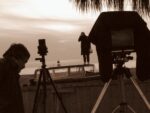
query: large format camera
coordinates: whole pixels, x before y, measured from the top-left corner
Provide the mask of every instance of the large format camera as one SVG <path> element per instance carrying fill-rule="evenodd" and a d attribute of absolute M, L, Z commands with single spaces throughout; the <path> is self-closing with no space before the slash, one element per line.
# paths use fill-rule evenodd
<path fill-rule="evenodd" d="M 150 78 L 149 63 L 150 65 L 150 32 L 145 21 L 141 18 L 137 12 L 131 11 L 114 11 L 110 12 L 105 12 L 101 13 L 94 25 L 89 35 L 89 39 L 92 43 L 96 45 L 96 48 L 99 62 L 99 66 L 100 74 L 106 78 L 110 78 L 112 73 L 114 60 L 114 56 L 116 57 L 121 54 L 121 56 L 123 52 L 125 55 L 130 53 L 135 52 L 137 56 L 136 63 L 136 74 L 141 81 L 146 80 Z"/>
<path fill-rule="evenodd" d="M 47 55 L 48 51 L 46 45 L 45 39 L 39 39 L 38 42 L 39 40 L 38 50 L 38 54 L 42 56 Z"/>
<path fill-rule="evenodd" d="M 46 56 L 48 52 L 48 48 L 47 50 L 45 39 L 39 39 L 38 42 L 39 42 L 38 49 L 38 53 L 41 57 L 42 58 L 37 58 L 34 60 L 40 60 L 41 63 L 42 61 L 43 67 L 46 66 L 45 63 L 45 54 Z"/>

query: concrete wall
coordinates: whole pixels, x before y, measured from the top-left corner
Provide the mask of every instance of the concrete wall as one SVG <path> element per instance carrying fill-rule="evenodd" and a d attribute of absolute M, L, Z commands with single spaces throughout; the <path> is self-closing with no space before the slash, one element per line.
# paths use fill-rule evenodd
<path fill-rule="evenodd" d="M 99 79 L 97 76 L 93 77 L 78 78 L 74 79 L 69 79 L 59 80 L 55 81 L 56 86 L 58 91 L 62 98 L 62 100 L 68 112 L 69 113 L 90 113 L 96 101 L 98 96 L 102 89 L 104 85 Z M 121 99 L 122 99 L 121 95 L 120 84 L 119 80 L 113 80 L 104 97 L 101 103 L 98 108 L 97 113 L 111 113 L 113 109 L 121 103 Z M 150 112 L 145 105 L 138 93 L 129 79 L 126 79 L 125 82 L 126 99 L 128 104 L 138 113 L 150 113 Z M 46 103 L 47 101 L 46 108 L 47 113 L 65 113 L 63 110 L 61 105 L 52 86 L 51 85 L 47 85 L 47 94 Z M 24 102 L 26 113 L 32 113 L 33 106 L 36 89 L 36 86 L 24 86 L 23 89 Z M 149 101 L 150 103 L 150 81 L 147 81 L 143 82 L 138 82 L 142 90 Z M 42 109 L 43 108 L 42 99 L 42 95 L 43 93 L 41 91 L 40 96 L 38 102 L 39 106 L 36 108 L 38 108 L 38 112 L 36 113 L 44 113 Z M 127 112 L 125 113 L 129 113 L 131 112 Z"/>

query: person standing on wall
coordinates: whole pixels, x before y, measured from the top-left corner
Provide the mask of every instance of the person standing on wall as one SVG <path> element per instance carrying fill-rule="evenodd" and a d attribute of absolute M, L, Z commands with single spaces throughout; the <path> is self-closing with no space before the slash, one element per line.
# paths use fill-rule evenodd
<path fill-rule="evenodd" d="M 83 57 L 84 64 L 89 64 L 90 63 L 90 59 L 91 47 L 90 41 L 89 41 L 87 36 L 86 36 L 84 32 L 81 32 L 80 36 L 79 37 L 78 41 L 81 42 L 81 54 Z"/>
<path fill-rule="evenodd" d="M 25 113 L 24 108 L 22 93 L 19 81 L 20 76 L 19 74 L 22 69 L 25 68 L 25 64 L 26 64 L 30 56 L 30 55 L 27 49 L 24 45 L 20 44 L 12 44 L 8 49 L 3 55 L 3 58 L 0 59 L 0 113 Z"/>

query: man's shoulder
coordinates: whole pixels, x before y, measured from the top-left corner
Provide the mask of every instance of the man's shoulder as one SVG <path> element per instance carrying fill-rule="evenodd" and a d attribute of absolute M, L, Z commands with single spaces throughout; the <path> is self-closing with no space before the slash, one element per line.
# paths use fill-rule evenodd
<path fill-rule="evenodd" d="M 4 59 L 2 58 L 0 58 L 0 65 L 4 63 Z"/>
<path fill-rule="evenodd" d="M 2 76 L 6 70 L 7 71 L 9 71 L 5 69 L 6 65 L 5 60 L 2 58 L 0 58 L 0 75 Z"/>
<path fill-rule="evenodd" d="M 8 63 L 6 59 L 2 58 L 0 58 L 0 68 L 5 68 L 6 66 L 7 64 L 8 66 Z"/>
<path fill-rule="evenodd" d="M 6 62 L 6 59 L 4 58 L 0 58 L 0 63 L 2 63 Z"/>

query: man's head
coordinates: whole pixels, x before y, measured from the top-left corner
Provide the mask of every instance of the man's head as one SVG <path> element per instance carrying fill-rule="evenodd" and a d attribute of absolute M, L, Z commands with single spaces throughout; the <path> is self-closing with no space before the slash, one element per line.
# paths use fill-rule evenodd
<path fill-rule="evenodd" d="M 83 32 L 81 32 L 81 35 L 85 35 L 85 33 Z"/>
<path fill-rule="evenodd" d="M 13 59 L 16 63 L 18 65 L 19 71 L 24 68 L 26 63 L 28 60 L 30 56 L 30 54 L 26 47 L 22 44 L 18 43 L 20 44 L 12 44 L 9 48 L 3 55 L 4 59 L 5 58 Z"/>

